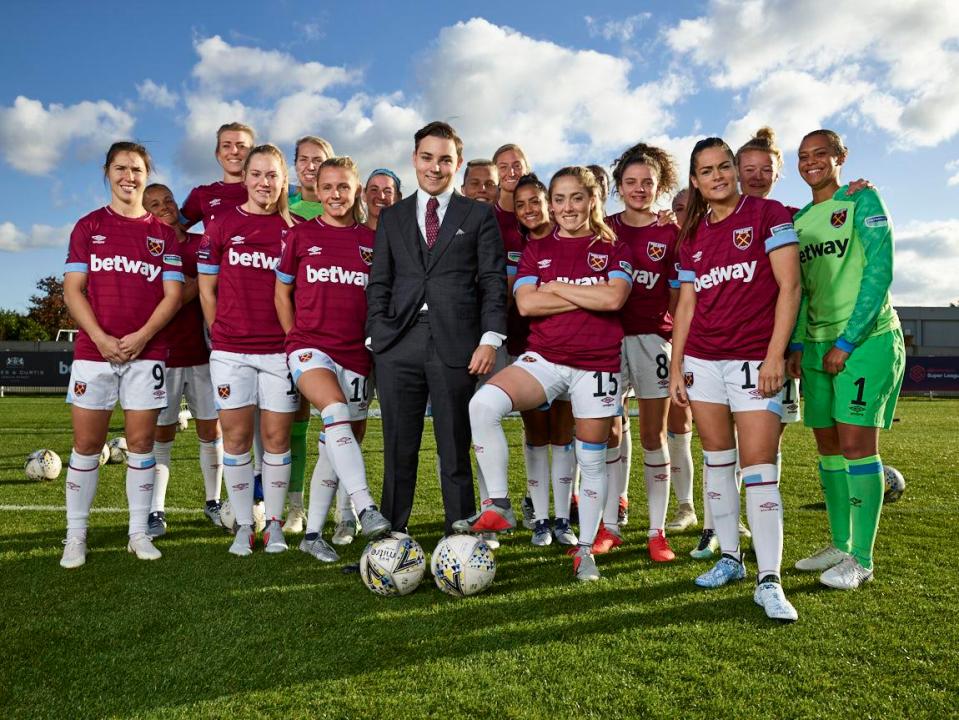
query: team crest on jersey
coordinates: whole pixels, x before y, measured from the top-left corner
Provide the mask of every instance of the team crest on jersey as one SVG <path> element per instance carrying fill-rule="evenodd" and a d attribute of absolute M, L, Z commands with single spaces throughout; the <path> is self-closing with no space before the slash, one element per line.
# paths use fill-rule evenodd
<path fill-rule="evenodd" d="M 218 396 L 222 399 L 229 399 L 231 392 L 231 388 L 230 384 L 217 385 L 217 390 Z"/>
<path fill-rule="evenodd" d="M 298 360 L 304 363 L 309 361 L 313 356 L 313 352 L 303 352 L 298 355 Z"/>
<path fill-rule="evenodd" d="M 515 251 L 509 251 L 507 254 L 508 260 L 513 263 L 518 263 L 521 258 L 521 252 Z"/>
<path fill-rule="evenodd" d="M 364 263 L 368 265 L 372 265 L 373 255 L 373 249 L 369 247 L 359 246 L 359 250 L 360 256 Z"/>
<path fill-rule="evenodd" d="M 609 258 L 608 254 L 601 254 L 590 252 L 588 254 L 588 261 L 590 268 L 594 271 L 598 272 L 603 270 L 607 267 Z"/>
<path fill-rule="evenodd" d="M 87 383 L 78 381 L 75 381 L 73 389 L 73 393 L 75 397 L 81 397 L 85 394 L 87 387 Z"/>
<path fill-rule="evenodd" d="M 694 382 L 694 373 L 690 372 L 684 372 L 683 374 L 685 385 L 688 388 L 693 386 Z"/>
<path fill-rule="evenodd" d="M 155 256 L 159 256 L 163 254 L 165 246 L 165 240 L 147 236 L 147 247 L 151 255 Z"/>
<path fill-rule="evenodd" d="M 830 223 L 835 228 L 839 228 L 843 226 L 846 222 L 847 218 L 847 209 L 842 209 L 832 213 Z"/>
<path fill-rule="evenodd" d="M 736 247 L 741 250 L 746 250 L 751 246 L 753 239 L 753 227 L 747 227 L 733 230 L 733 242 Z"/>
<path fill-rule="evenodd" d="M 647 254 L 650 259 L 654 261 L 662 260 L 665 255 L 667 244 L 650 241 L 647 245 Z"/>

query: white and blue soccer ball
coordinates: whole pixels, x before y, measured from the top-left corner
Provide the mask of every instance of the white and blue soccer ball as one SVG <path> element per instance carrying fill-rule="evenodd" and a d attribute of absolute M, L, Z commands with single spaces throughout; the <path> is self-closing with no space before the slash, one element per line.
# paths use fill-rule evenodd
<path fill-rule="evenodd" d="M 62 469 L 62 462 L 60 458 L 54 451 L 47 449 L 42 449 L 33 452 L 28 457 L 24 466 L 24 472 L 28 479 L 38 481 L 51 481 L 58 478 Z"/>
<path fill-rule="evenodd" d="M 115 464 L 126 464 L 128 449 L 125 437 L 121 436 L 110 439 L 107 445 L 109 452 L 109 462 Z"/>
<path fill-rule="evenodd" d="M 400 532 L 394 532 L 369 542 L 360 557 L 360 575 L 364 584 L 371 592 L 386 597 L 406 595 L 414 591 L 420 583 L 425 572 L 426 564 L 425 554 L 418 542 L 408 535 Z"/>
<path fill-rule="evenodd" d="M 108 444 L 104 444 L 101 450 L 99 461 L 99 465 L 102 466 L 106 464 L 110 461 L 111 453 L 110 448 Z"/>
<path fill-rule="evenodd" d="M 220 508 L 220 520 L 222 527 L 232 534 L 236 534 L 238 527 L 236 520 L 236 516 L 231 503 L 228 499 L 221 503 Z"/>
<path fill-rule="evenodd" d="M 431 567 L 437 587 L 442 591 L 455 597 L 463 597 L 473 595 L 486 590 L 492 583 L 495 576 L 496 564 L 492 550 L 482 538 L 464 534 L 458 534 L 445 537 L 438 544 L 431 558 Z"/>
<path fill-rule="evenodd" d="M 187 430 L 189 426 L 189 422 L 193 417 L 191 411 L 187 408 L 182 408 L 178 414 L 178 428 L 181 432 Z"/>
<path fill-rule="evenodd" d="M 892 503 L 898 501 L 904 493 L 906 483 L 902 474 L 895 468 L 891 466 L 883 465 L 885 487 L 883 503 Z"/>

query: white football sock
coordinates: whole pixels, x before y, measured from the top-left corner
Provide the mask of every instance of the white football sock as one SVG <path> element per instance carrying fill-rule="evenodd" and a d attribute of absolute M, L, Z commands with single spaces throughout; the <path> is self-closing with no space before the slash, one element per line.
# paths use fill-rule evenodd
<path fill-rule="evenodd" d="M 161 511 L 165 511 L 165 497 L 169 480 L 173 441 L 154 441 L 155 473 L 154 484 L 150 508 L 150 513 Z"/>
<path fill-rule="evenodd" d="M 238 525 L 253 526 L 253 468 L 250 451 L 235 455 L 224 451 L 223 458 L 223 477 L 227 490 L 229 499 Z"/>
<path fill-rule="evenodd" d="M 624 417 L 623 424 L 623 430 L 620 445 L 620 454 L 622 466 L 622 477 L 621 488 L 619 492 L 620 497 L 628 500 L 628 493 L 632 463 L 632 443 L 631 424 Z"/>
<path fill-rule="evenodd" d="M 473 396 L 469 404 L 469 410 L 472 435 L 477 462 L 481 466 L 490 499 L 506 499 L 508 495 L 507 471 L 508 465 L 508 447 L 506 438 L 501 425 L 502 418 L 512 410 L 512 400 L 503 390 L 493 385 L 484 384 Z"/>
<path fill-rule="evenodd" d="M 326 450 L 336 475 L 348 494 L 356 510 L 361 511 L 375 504 L 367 484 L 365 467 L 359 444 L 355 438 L 350 421 L 348 405 L 341 403 L 334 403 L 322 409 L 322 414 L 326 439 Z"/>
<path fill-rule="evenodd" d="M 291 472 L 291 453 L 288 449 L 285 453 L 274 453 L 263 451 L 263 489 L 266 521 L 280 520 L 283 515 Z"/>
<path fill-rule="evenodd" d="M 740 501 L 735 475 L 736 449 L 721 451 L 704 451 L 705 460 L 708 468 L 707 477 L 708 500 L 710 504 L 716 532 L 722 552 L 740 558 L 738 525 Z"/>
<path fill-rule="evenodd" d="M 649 522 L 648 537 L 654 537 L 664 532 L 666 515 L 669 501 L 670 481 L 670 470 L 671 466 L 668 445 L 654 450 L 644 450 L 644 476 L 647 494 Z"/>
<path fill-rule="evenodd" d="M 336 499 L 336 518 L 337 522 L 342 522 L 348 520 L 356 520 L 356 513 L 349 495 L 336 476 L 334 471 L 333 477 L 337 484 Z"/>
<path fill-rule="evenodd" d="M 781 478 L 782 474 L 782 453 L 777 451 L 776 460 L 777 477 Z"/>
<path fill-rule="evenodd" d="M 128 534 L 132 535 L 146 532 L 148 527 L 148 518 L 154 486 L 156 462 L 153 453 L 138 453 L 128 452 L 126 479 L 126 492 L 129 510 L 129 517 Z"/>
<path fill-rule="evenodd" d="M 703 530 L 709 529 L 714 530 L 715 528 L 711 507 L 709 502 L 707 484 L 709 472 L 704 453 L 703 469 L 702 472 L 702 493 L 703 515 Z"/>
<path fill-rule="evenodd" d="M 779 475 L 775 464 L 760 464 L 743 468 L 743 481 L 746 487 L 746 503 L 747 515 L 752 536 L 752 544 L 757 560 L 757 580 L 769 574 L 780 575 L 782 559 L 783 539 L 783 509 L 779 486 Z"/>
<path fill-rule="evenodd" d="M 534 512 L 534 519 L 538 521 L 548 519 L 549 515 L 549 495 L 550 491 L 548 445 L 534 446 L 524 443 L 524 455 L 527 477 L 527 492 L 532 501 Z"/>
<path fill-rule="evenodd" d="M 264 452 L 264 448 L 260 428 L 260 412 L 258 408 L 254 410 L 253 454 L 252 457 L 253 465 L 252 467 L 254 475 L 262 475 L 262 463 Z"/>
<path fill-rule="evenodd" d="M 99 463 L 100 454 L 88 455 L 81 455 L 74 450 L 71 454 L 66 475 L 65 482 L 67 529 L 67 538 L 78 538 L 85 539 L 88 525 L 89 514 L 98 485 Z"/>
<path fill-rule="evenodd" d="M 682 433 L 675 433 L 667 432 L 667 445 L 671 462 L 671 480 L 675 496 L 679 504 L 694 505 L 693 481 L 693 461 L 691 447 L 692 432 Z"/>
<path fill-rule="evenodd" d="M 619 446 L 613 447 L 607 446 L 605 455 L 606 491 L 603 514 L 603 522 L 608 530 L 618 530 L 618 520 L 619 500 L 623 482 L 623 465 L 621 461 L 621 451 Z"/>
<path fill-rule="evenodd" d="M 332 466 L 329 461 L 325 445 L 325 434 L 321 432 L 318 447 L 318 456 L 316 465 L 313 471 L 310 483 L 310 490 L 306 533 L 315 533 L 322 534 L 326 519 L 334 497 L 337 493 L 338 483 Z M 348 496 L 344 494 L 347 504 L 349 503 Z"/>
<path fill-rule="evenodd" d="M 488 498 L 488 492 L 486 486 L 485 480 L 482 473 L 482 469 L 477 461 L 476 466 L 476 478 L 480 499 L 480 505 Z"/>
<path fill-rule="evenodd" d="M 200 441 L 199 446 L 199 460 L 204 483 L 206 501 L 219 501 L 221 496 L 223 454 L 222 439 L 218 438 L 210 442 Z"/>
<path fill-rule="evenodd" d="M 573 489 L 573 477 L 576 463 L 573 443 L 565 445 L 551 445 L 551 474 L 554 503 L 554 517 L 568 519 L 570 515 L 570 508 Z"/>
<path fill-rule="evenodd" d="M 580 545 L 589 547 L 593 544 L 603 513 L 607 490 L 606 465 L 606 443 L 586 443 L 576 439 L 575 444 L 576 457 L 580 470 L 579 516 L 579 537 Z"/>

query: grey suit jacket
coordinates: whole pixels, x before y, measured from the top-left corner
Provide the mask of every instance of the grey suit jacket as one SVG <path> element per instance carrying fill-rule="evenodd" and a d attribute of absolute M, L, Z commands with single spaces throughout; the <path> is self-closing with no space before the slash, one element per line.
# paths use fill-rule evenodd
<path fill-rule="evenodd" d="M 415 194 L 382 211 L 377 229 L 371 273 L 366 292 L 368 304 L 367 331 L 374 354 L 382 353 L 398 342 L 415 322 L 424 302 L 428 305 L 430 329 L 440 359 L 449 367 L 466 367 L 484 332 L 491 331 L 506 335 L 506 279 L 504 246 L 492 207 L 452 193 L 434 248 L 429 251 L 417 223 Z"/>

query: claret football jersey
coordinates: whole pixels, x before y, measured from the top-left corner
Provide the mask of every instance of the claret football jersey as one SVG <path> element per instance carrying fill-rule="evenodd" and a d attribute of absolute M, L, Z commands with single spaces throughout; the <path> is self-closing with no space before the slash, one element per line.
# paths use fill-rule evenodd
<path fill-rule="evenodd" d="M 107 206 L 94 211 L 78 221 L 70 237 L 65 273 L 78 272 L 87 274 L 86 296 L 100 327 L 108 334 L 119 339 L 138 330 L 145 325 L 164 296 L 163 280 L 183 281 L 182 263 L 174 231 L 149 213 L 137 218 L 128 218 L 116 213 Z M 81 329 L 75 342 L 74 359 L 104 361 L 103 357 L 89 336 Z M 162 329 L 146 345 L 139 355 L 141 359 L 166 360 L 168 349 L 167 335 Z"/>
<path fill-rule="evenodd" d="M 249 194 L 243 182 L 229 183 L 218 181 L 210 184 L 197 186 L 190 193 L 181 210 L 181 214 L 188 221 L 187 226 L 192 226 L 202 220 L 205 226 L 218 214 L 239 206 L 246 202 Z"/>
<path fill-rule="evenodd" d="M 612 244 L 593 237 L 565 238 L 554 234 L 528 243 L 521 259 L 513 292 L 526 285 L 538 286 L 554 280 L 577 285 L 595 285 L 604 280 L 622 279 L 632 284 L 632 268 L 629 248 L 623 243 Z M 551 362 L 585 370 L 609 372 L 620 372 L 620 352 L 623 333 L 618 312 L 600 312 L 577 309 L 572 311 L 549 316 L 532 318 L 528 349 L 538 353 Z"/>
<path fill-rule="evenodd" d="M 680 282 L 693 284 L 696 294 L 696 305 L 685 349 L 687 355 L 706 360 L 760 360 L 765 357 L 772 334 L 779 289 L 767 254 L 785 246 L 798 243 L 790 212 L 776 201 L 743 195 L 734 212 L 716 224 L 703 217 L 693 235 L 680 244 Z"/>
<path fill-rule="evenodd" d="M 678 274 L 675 257 L 678 229 L 674 224 L 660 225 L 654 224 L 641 227 L 630 226 L 625 223 L 620 212 L 607 218 L 607 223 L 616 234 L 618 239 L 630 248 L 633 267 L 633 286 L 629 297 L 621 312 L 621 321 L 625 335 L 655 334 L 667 339 L 671 336 L 672 318 L 669 312 L 670 289 L 678 287 Z"/>
<path fill-rule="evenodd" d="M 169 345 L 169 355 L 166 363 L 167 367 L 190 367 L 209 363 L 209 350 L 205 336 L 203 315 L 199 295 L 181 308 L 167 326 L 166 333 Z M 185 241 L 175 243 L 175 247 L 183 262 L 183 273 L 185 277 L 197 278 L 197 252 L 203 235 L 195 233 L 186 233 Z"/>
<path fill-rule="evenodd" d="M 285 335 L 277 317 L 274 300 L 276 277 L 275 273 L 290 228 L 279 214 L 263 215 L 251 214 L 238 207 L 214 219 L 205 233 L 198 249 L 198 273 L 218 275 L 216 318 L 210 330 L 214 350 L 253 354 L 283 353 Z"/>
<path fill-rule="evenodd" d="M 288 235 L 285 249 L 276 273 L 280 281 L 294 286 L 295 324 L 286 338 L 285 349 L 287 353 L 303 348 L 316 348 L 323 351 L 341 366 L 367 377 L 371 369 L 371 357 L 365 346 L 365 325 L 367 310 L 365 290 L 373 257 L 374 231 L 358 224 L 343 228 L 332 226 L 318 218 L 298 224 Z"/>

